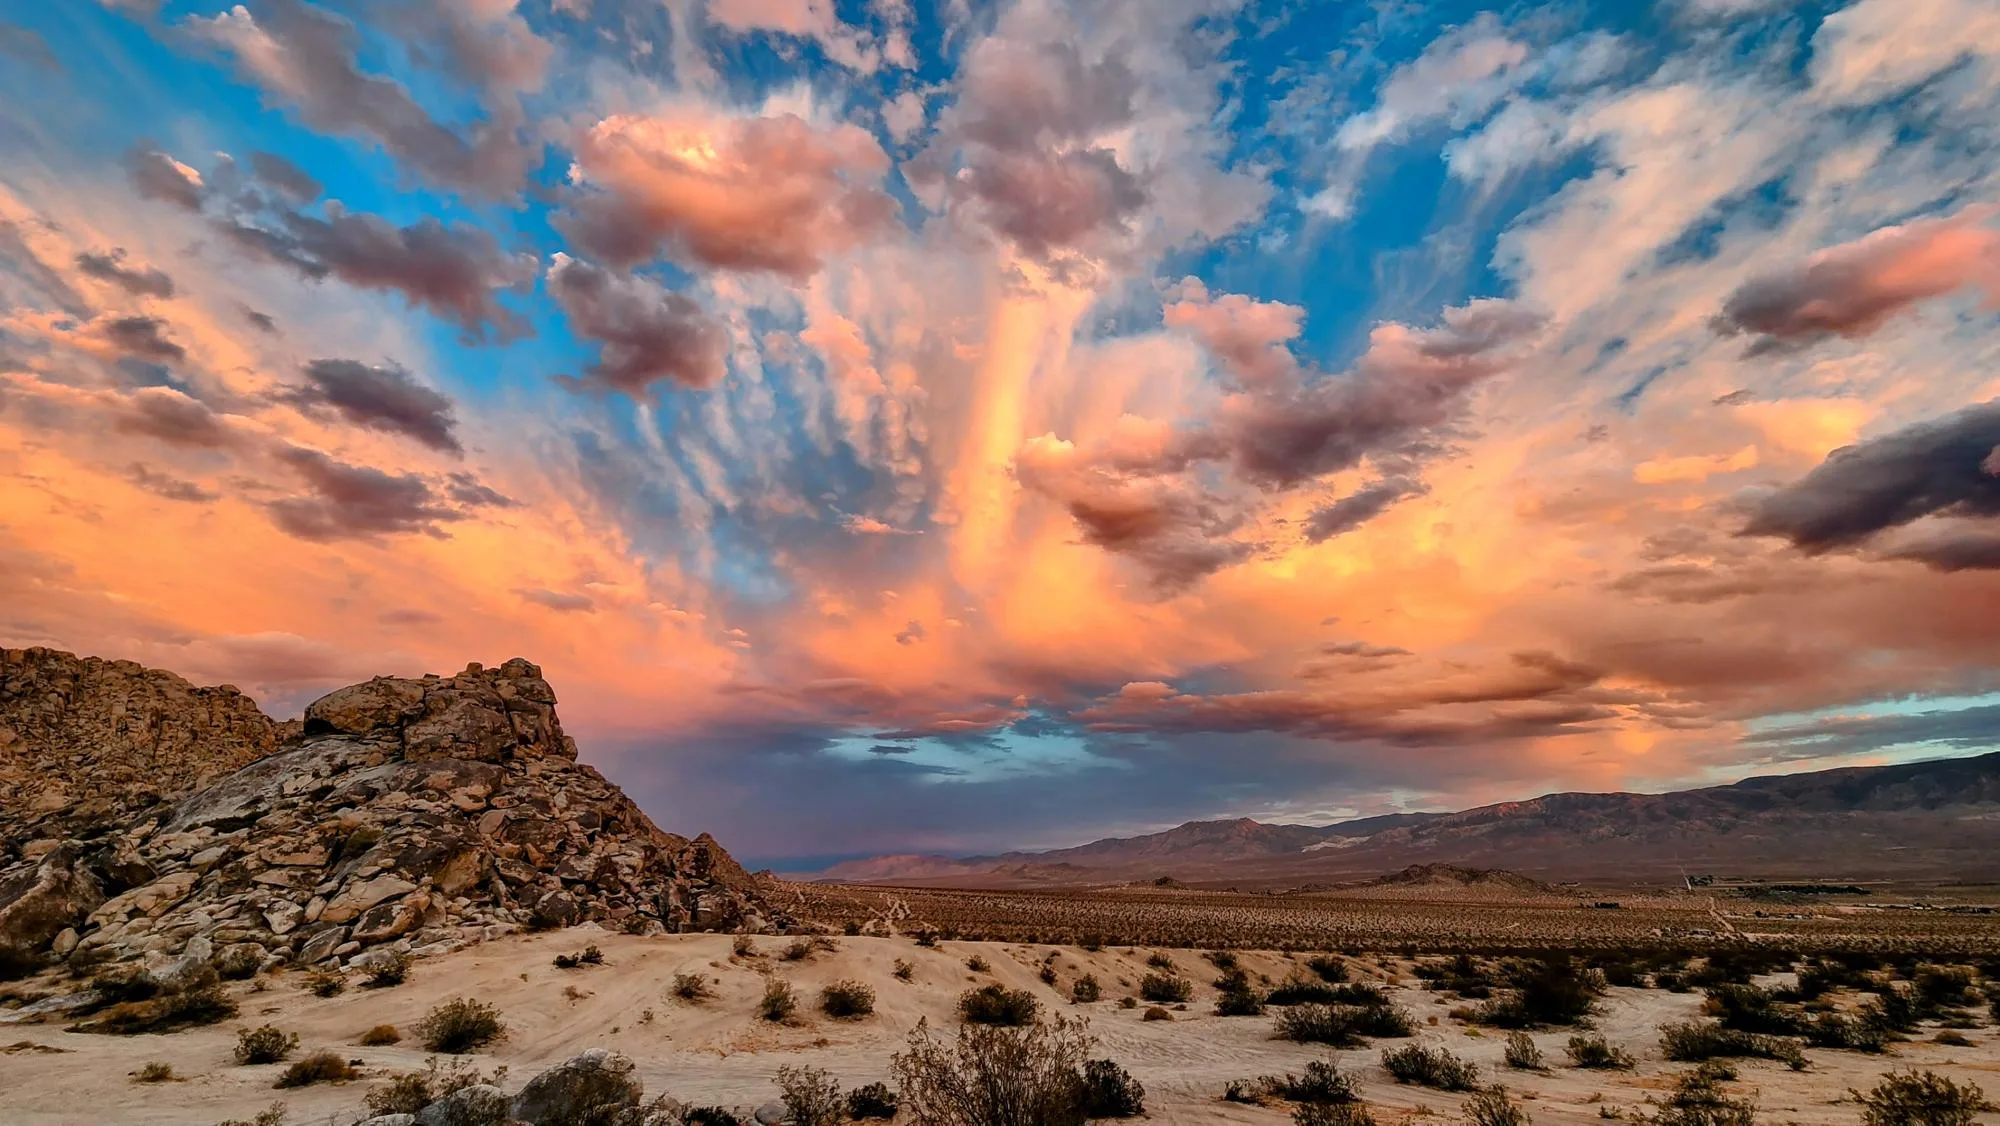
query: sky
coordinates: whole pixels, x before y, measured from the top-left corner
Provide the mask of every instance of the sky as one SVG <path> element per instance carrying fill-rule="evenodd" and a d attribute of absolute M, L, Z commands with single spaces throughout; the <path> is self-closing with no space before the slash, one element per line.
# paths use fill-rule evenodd
<path fill-rule="evenodd" d="M 257 0 L 0 0 L 0 641 L 132 660 L 244 689 L 281 717 L 342 683 L 527 658 L 543 666 L 584 754 L 672 831 L 711 831 L 752 863 L 1059 846 L 1214 816 L 1311 823 L 1584 789 L 1664 789 L 1776 772 L 2000 750 L 2000 0 L 1613 0 L 1518 3 L 1171 0 Z"/>

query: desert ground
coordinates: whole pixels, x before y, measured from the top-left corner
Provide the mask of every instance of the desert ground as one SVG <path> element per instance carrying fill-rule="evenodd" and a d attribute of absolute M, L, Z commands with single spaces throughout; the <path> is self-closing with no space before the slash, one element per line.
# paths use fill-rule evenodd
<path fill-rule="evenodd" d="M 730 935 L 626 936 L 586 927 L 500 939 L 415 963 L 403 985 L 314 997 L 296 970 L 229 984 L 241 1014 L 227 1023 L 170 1034 L 119 1036 L 80 1033 L 1 1014 L 0 1119 L 10 1126 L 103 1126 L 127 1123 L 209 1126 L 284 1102 L 290 1124 L 349 1124 L 367 1117 L 363 1096 L 387 1075 L 421 1067 L 427 1054 L 408 1039 L 393 1046 L 359 1047 L 362 1031 L 387 1023 L 410 1029 L 438 1002 L 464 995 L 496 1005 L 507 1025 L 506 1039 L 471 1058 L 481 1068 L 505 1064 L 513 1085 L 587 1048 L 607 1047 L 634 1059 L 648 1094 L 749 1109 L 775 1098 L 774 1072 L 784 1064 L 824 1067 L 849 1087 L 889 1077 L 890 1058 L 921 1019 L 947 1032 L 956 1027 L 955 1000 L 966 989 L 994 982 L 1033 993 L 1045 1012 L 1086 1017 L 1099 1055 L 1121 1062 L 1145 1086 L 1150 1120 L 1172 1124 L 1289 1122 L 1286 1104 L 1241 1105 L 1220 1098 L 1229 1082 L 1302 1069 L 1309 1061 L 1333 1058 L 1355 1075 L 1379 1123 L 1456 1122 L 1463 1096 L 1396 1084 L 1380 1065 L 1379 1049 L 1413 1041 L 1377 1041 L 1368 1048 L 1340 1052 L 1273 1039 L 1273 1016 L 1215 1016 L 1214 970 L 1200 951 L 946 940 L 924 947 L 907 935 L 838 937 L 806 958 L 784 958 L 790 939 L 760 935 L 750 956 L 738 956 Z M 1422 989 L 1407 958 L 1363 953 L 1346 958 L 1353 980 L 1380 984 L 1416 1019 L 1416 1043 L 1440 1045 L 1479 1066 L 1482 1083 L 1502 1082 L 1543 1126 L 1636 1117 L 1688 1067 L 1662 1059 L 1658 1026 L 1699 1015 L 1702 993 L 1613 987 L 1593 1023 L 1637 1059 L 1630 1071 L 1578 1070 L 1563 1059 L 1568 1029 L 1533 1034 L 1551 1066 L 1542 1072 L 1510 1070 L 1502 1062 L 1503 1033 L 1450 1019 L 1451 999 Z M 1755 1098 L 1761 1123 L 1847 1124 L 1861 1121 L 1847 1088 L 1867 1088 L 1892 1067 L 1922 1067 L 2000 1095 L 2000 1032 L 1982 1011 L 1965 1047 L 1930 1042 L 1930 1028 L 1884 1055 L 1812 1049 L 1804 1072 L 1767 1060 L 1739 1060 L 1731 1093 Z M 271 1086 L 282 1065 L 241 1066 L 231 1056 L 239 1030 L 266 1022 L 298 1035 L 302 1052 L 328 1047 L 360 1063 L 361 1079 L 282 1091 Z M 1155 953 L 1165 953 L 1198 988 L 1171 1020 L 1142 1020 L 1144 1007 L 1121 1008 Z M 866 983 L 878 999 L 872 1016 L 834 1021 L 815 1010 L 820 988 L 841 979 Z M 1302 953 L 1241 949 L 1237 962 L 1252 979 L 1286 980 L 1302 972 Z M 793 983 L 802 1001 L 796 1024 L 761 1020 L 756 1004 L 772 974 Z M 690 1004 L 670 994 L 676 974 L 709 978 L 715 996 Z M 1068 986 L 1085 973 L 1103 984 L 1103 1001 L 1072 1005 Z M 553 959 L 595 945 L 603 964 L 559 969 Z M 133 1076 L 153 1061 L 172 1065 L 174 1080 L 141 1084 Z M 895 973 L 899 959 L 911 966 L 907 982 Z"/>

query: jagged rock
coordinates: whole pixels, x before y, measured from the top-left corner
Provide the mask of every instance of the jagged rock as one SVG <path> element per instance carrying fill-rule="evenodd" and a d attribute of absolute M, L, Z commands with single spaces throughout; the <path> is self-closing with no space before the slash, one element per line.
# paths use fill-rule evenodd
<path fill-rule="evenodd" d="M 590 1115 L 592 1121 L 609 1116 L 607 1112 L 637 1105 L 644 1091 L 640 1082 L 635 1078 L 633 1061 L 621 1054 L 602 1049 L 589 1049 L 530 1079 L 512 1101 L 510 1111 L 512 1117 L 538 1126 L 575 1120 L 572 1116 Z"/>
<path fill-rule="evenodd" d="M 661 831 L 615 786 L 576 759 L 576 748 L 557 720 L 554 693 L 531 663 L 515 658 L 492 670 L 473 665 L 454 677 L 380 678 L 331 693 L 308 707 L 303 722 L 259 728 L 283 735 L 275 748 L 166 803 L 144 804 L 142 814 L 98 826 L 95 838 L 68 844 L 38 833 L 23 836 L 21 850 L 36 857 L 0 870 L 0 920 L 18 916 L 26 954 L 39 955 L 67 928 L 74 931 L 72 950 L 115 960 L 183 958 L 192 941 L 217 946 L 252 943 L 309 965 L 391 943 L 423 955 L 521 929 L 593 921 L 632 933 L 783 928 L 791 921 L 762 902 L 761 885 L 705 833 L 691 840 Z M 249 743 L 225 741 L 223 758 L 235 762 Z M 217 726 L 175 721 L 169 729 L 210 730 Z M 79 699 L 70 711 L 95 716 L 94 705 Z M 0 804 L 0 826 L 13 812 Z"/>

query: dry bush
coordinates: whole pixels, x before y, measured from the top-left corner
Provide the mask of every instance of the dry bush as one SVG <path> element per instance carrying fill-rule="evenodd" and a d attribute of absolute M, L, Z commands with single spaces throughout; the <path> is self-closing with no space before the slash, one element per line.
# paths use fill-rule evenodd
<path fill-rule="evenodd" d="M 403 984 L 407 979 L 412 960 L 408 955 L 396 952 L 388 952 L 380 956 L 372 958 L 366 970 L 363 985 L 368 988 L 387 988 Z"/>
<path fill-rule="evenodd" d="M 1339 1070 L 1334 1061 L 1312 1061 L 1307 1064 L 1304 1075 L 1265 1076 L 1257 1081 L 1256 1092 L 1293 1102 L 1332 1105 L 1359 1103 L 1360 1098 L 1356 1084 L 1352 1076 Z"/>
<path fill-rule="evenodd" d="M 669 993 L 680 1000 L 690 1003 L 700 1003 L 712 998 L 714 994 L 706 977 L 696 973 L 676 973 L 669 988 Z"/>
<path fill-rule="evenodd" d="M 790 983 L 774 977 L 767 980 L 765 989 L 759 1001 L 758 1012 L 761 1019 L 772 1022 L 785 1022 L 793 1017 L 797 1008 L 797 998 Z"/>
<path fill-rule="evenodd" d="M 1122 1067 L 1109 1059 L 1091 1059 L 1084 1062 L 1079 1103 L 1085 1117 L 1090 1120 L 1136 1117 L 1144 1114 L 1144 1087 Z"/>
<path fill-rule="evenodd" d="M 407 1114 L 416 1115 L 432 1104 L 463 1088 L 480 1085 L 500 1086 L 505 1080 L 507 1069 L 504 1065 L 486 1075 L 464 1060 L 442 1064 L 436 1057 L 426 1058 L 424 1070 L 397 1074 L 387 1083 L 368 1092 L 364 1102 L 373 1115 Z"/>
<path fill-rule="evenodd" d="M 1721 1088 L 1720 1083 L 1734 1078 L 1734 1073 L 1711 1063 L 1707 1063 L 1680 1076 L 1672 1093 L 1662 1101 L 1657 1114 L 1639 1119 L 1650 1126 L 1756 1126 L 1755 1105 L 1749 1101 L 1731 1098 Z"/>
<path fill-rule="evenodd" d="M 1292 1119 L 1294 1126 L 1376 1126 L 1376 1121 L 1364 1104 L 1303 1104 L 1293 1108 Z"/>
<path fill-rule="evenodd" d="M 1630 1053 L 1615 1045 L 1610 1044 L 1601 1034 L 1589 1033 L 1570 1036 L 1566 1044 L 1565 1050 L 1573 1066 L 1582 1069 L 1600 1069 L 1623 1070 L 1633 1067 L 1634 1061 Z"/>
<path fill-rule="evenodd" d="M 814 951 L 813 945 L 806 939 L 800 938 L 787 945 L 780 953 L 781 959 L 788 961 L 803 961 L 809 959 Z"/>
<path fill-rule="evenodd" d="M 248 1120 L 230 1119 L 220 1122 L 216 1126 L 283 1126 L 289 1114 L 283 1103 L 275 1102 Z"/>
<path fill-rule="evenodd" d="M 310 970 L 304 977 L 304 987 L 315 996 L 322 998 L 330 998 L 343 992 L 346 986 L 345 976 L 337 970 L 325 968 Z"/>
<path fill-rule="evenodd" d="M 136 1083 L 156 1083 L 172 1081 L 177 1078 L 171 1065 L 161 1061 L 151 1061 L 131 1075 Z"/>
<path fill-rule="evenodd" d="M 793 1126 L 834 1126 L 846 1118 L 847 1105 L 838 1082 L 826 1071 L 812 1067 L 780 1066 L 776 1076 L 788 1121 Z"/>
<path fill-rule="evenodd" d="M 1415 1044 L 1384 1051 L 1381 1056 L 1382 1065 L 1398 1083 L 1418 1085 L 1448 1091 L 1468 1091 L 1477 1087 L 1478 1067 L 1441 1048 L 1431 1048 Z"/>
<path fill-rule="evenodd" d="M 896 1116 L 900 1100 L 895 1092 L 884 1083 L 874 1082 L 855 1089 L 846 1096 L 846 1111 L 848 1119 L 855 1121 L 870 1120 L 890 1120 Z"/>
<path fill-rule="evenodd" d="M 1770 992 L 1753 984 L 1725 983 L 1707 988 L 1703 1008 L 1706 1013 L 1717 1018 L 1722 1027 L 1747 1032 L 1774 1035 L 1798 1035 L 1804 1030 L 1805 1022 L 1800 1012 L 1778 1002 Z"/>
<path fill-rule="evenodd" d="M 1605 989 L 1603 974 L 1563 957 L 1523 964 L 1510 975 L 1512 990 L 1507 996 L 1488 1001 L 1477 1010 L 1476 1019 L 1481 1023 L 1507 1028 L 1527 1028 L 1574 1025 L 1588 1017 L 1594 1010 Z"/>
<path fill-rule="evenodd" d="M 747 934 L 738 934 L 732 942 L 732 953 L 734 957 L 751 958 L 759 956 L 755 943 L 751 936 Z"/>
<path fill-rule="evenodd" d="M 1812 1047 L 1853 1050 L 1871 1054 L 1879 1054 L 1887 1051 L 1888 1035 L 1868 1021 L 1833 1012 L 1825 1012 L 1817 1015 L 1803 1030 L 1806 1041 Z"/>
<path fill-rule="evenodd" d="M 274 1026 L 266 1025 L 240 1031 L 234 1052 L 234 1056 L 238 1063 L 244 1065 L 258 1065 L 280 1062 L 296 1050 L 299 1042 L 297 1035 L 286 1033 Z"/>
<path fill-rule="evenodd" d="M 1172 957 L 1163 951 L 1153 951 L 1149 956 L 1146 963 L 1149 967 L 1167 973 L 1174 973 L 1179 969 Z"/>
<path fill-rule="evenodd" d="M 990 971 L 990 965 L 981 955 L 975 954 L 967 958 L 965 964 L 968 970 L 975 973 L 984 973 Z"/>
<path fill-rule="evenodd" d="M 951 1045 L 940 1044 L 923 1021 L 911 1032 L 905 1051 L 895 1056 L 891 1068 L 901 1090 L 901 1112 L 912 1126 L 1081 1126 L 1090 1116 L 1091 1064 L 1087 1057 L 1093 1042 L 1082 1022 L 1059 1017 L 1048 1023 L 1011 1027 L 965 1024 Z M 1123 1072 L 1097 1069 L 1106 1083 L 1116 1083 Z"/>
<path fill-rule="evenodd" d="M 915 973 L 915 965 L 904 959 L 898 958 L 893 962 L 892 974 L 896 979 L 907 983 L 912 981 Z"/>
<path fill-rule="evenodd" d="M 959 997 L 958 1006 L 959 1015 L 966 1023 L 1005 1027 L 1016 1027 L 1035 1023 L 1040 1007 L 1033 995 L 1023 990 L 1012 990 L 996 983 L 966 991 Z"/>
<path fill-rule="evenodd" d="M 1369 1037 L 1392 1038 L 1409 1037 L 1413 1031 L 1413 1023 L 1403 1010 L 1389 1006 L 1365 1006 L 1306 1004 L 1291 1007 L 1280 1013 L 1275 1023 L 1274 1033 L 1278 1038 L 1303 1043 L 1318 1043 L 1336 1047 L 1356 1047 Z"/>
<path fill-rule="evenodd" d="M 1803 1070 L 1809 1065 L 1798 1044 L 1790 1039 L 1728 1029 L 1711 1022 L 1688 1021 L 1661 1025 L 1661 1043 L 1666 1058 L 1679 1062 L 1697 1062 L 1720 1058 L 1762 1058 L 1784 1061 L 1794 1070 Z"/>
<path fill-rule="evenodd" d="M 399 1043 L 403 1035 L 393 1024 L 381 1024 L 371 1028 L 360 1036 L 358 1043 L 363 1046 L 384 1046 Z"/>
<path fill-rule="evenodd" d="M 1867 1093 L 1850 1089 L 1850 1096 L 1862 1107 L 1862 1126 L 1972 1126 L 1980 1113 L 1994 1109 L 1978 1086 L 1968 1083 L 1962 1086 L 1929 1070 L 1913 1070 L 1887 1074 Z"/>
<path fill-rule="evenodd" d="M 857 1019 L 873 1014 L 876 997 L 872 988 L 861 982 L 852 980 L 841 980 L 824 987 L 821 996 L 821 1009 L 827 1016 L 837 1019 Z"/>
<path fill-rule="evenodd" d="M 225 980 L 247 980 L 256 976 L 262 966 L 263 960 L 254 947 L 235 947 L 218 954 L 212 961 L 219 976 Z"/>
<path fill-rule="evenodd" d="M 1174 1018 L 1168 1010 L 1159 1006 L 1148 1006 L 1141 1015 L 1142 1022 L 1153 1022 L 1172 1021 Z"/>
<path fill-rule="evenodd" d="M 292 1063 L 279 1077 L 274 1086 L 282 1089 L 296 1088 L 324 1082 L 343 1082 L 357 1077 L 359 1073 L 344 1059 L 331 1051 L 321 1050 L 310 1054 Z"/>
<path fill-rule="evenodd" d="M 1138 990 L 1141 999 L 1151 1002 L 1164 1004 L 1188 1002 L 1193 996 L 1193 984 L 1185 979 L 1166 972 L 1144 974 L 1139 983 Z"/>
<path fill-rule="evenodd" d="M 1536 1043 L 1526 1032 L 1514 1031 L 1507 1038 L 1504 1049 L 1504 1058 L 1508 1067 L 1519 1070 L 1545 1070 L 1546 1064 L 1543 1055 Z"/>
<path fill-rule="evenodd" d="M 1477 1091 L 1463 1106 L 1467 1126 L 1531 1126 L 1531 1120 L 1527 1113 L 1509 1097 L 1504 1087 L 1494 1086 Z"/>
<path fill-rule="evenodd" d="M 688 1107 L 682 1113 L 681 1120 L 682 1126 L 744 1126 L 743 1121 L 730 1110 L 717 1106 Z"/>
<path fill-rule="evenodd" d="M 450 1054 L 464 1054 L 504 1038 L 506 1030 L 495 1006 L 468 998 L 453 998 L 434 1007 L 416 1027 L 416 1035 L 429 1051 Z"/>
<path fill-rule="evenodd" d="M 111 979 L 99 978 L 93 982 L 103 1000 L 114 1003 L 95 1019 L 72 1027 L 69 1031 L 130 1035 L 167 1032 L 218 1023 L 237 1015 L 237 1006 L 222 989 L 219 976 L 210 966 L 203 966 L 164 986 L 141 976 Z"/>
<path fill-rule="evenodd" d="M 1348 969 L 1346 963 L 1338 957 L 1327 954 L 1318 954 L 1307 959 L 1305 966 L 1323 981 L 1330 984 L 1345 982 L 1348 978 Z"/>
<path fill-rule="evenodd" d="M 1071 984 L 1070 999 L 1074 1004 L 1094 1003 L 1101 998 L 1101 989 L 1098 981 L 1094 975 L 1086 974 Z"/>

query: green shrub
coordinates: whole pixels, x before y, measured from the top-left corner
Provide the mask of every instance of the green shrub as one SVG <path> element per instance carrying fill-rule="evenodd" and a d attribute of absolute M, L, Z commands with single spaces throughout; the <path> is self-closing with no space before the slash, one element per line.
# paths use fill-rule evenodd
<path fill-rule="evenodd" d="M 797 1011 L 797 1000 L 794 990 L 789 982 L 774 977 L 767 979 L 765 989 L 758 1003 L 758 1013 L 761 1019 L 775 1023 L 789 1021 Z"/>
<path fill-rule="evenodd" d="M 1339 1070 L 1337 1064 L 1331 1061 L 1312 1061 L 1307 1064 L 1304 1075 L 1265 1076 L 1258 1083 L 1263 1092 L 1292 1102 L 1330 1105 L 1358 1103 L 1360 1098 L 1353 1076 Z"/>
<path fill-rule="evenodd" d="M 1507 996 L 1488 1001 L 1475 1012 L 1475 1019 L 1482 1023 L 1505 1028 L 1526 1028 L 1575 1025 L 1593 1013 L 1605 987 L 1603 975 L 1598 971 L 1563 958 L 1525 964 L 1512 977 L 1513 991 Z"/>
<path fill-rule="evenodd" d="M 291 1064 L 280 1076 L 274 1085 L 281 1089 L 297 1088 L 324 1082 L 343 1082 L 357 1077 L 359 1073 L 342 1057 L 330 1051 L 322 1050 L 310 1054 Z"/>
<path fill-rule="evenodd" d="M 1467 1091 L 1477 1087 L 1478 1068 L 1442 1048 L 1431 1048 L 1414 1044 L 1383 1051 L 1381 1058 L 1382 1065 L 1398 1083 L 1418 1085 L 1448 1091 Z"/>
<path fill-rule="evenodd" d="M 1805 1021 L 1797 1014 L 1781 1006 L 1769 992 L 1755 985 L 1724 983 L 1708 988 L 1703 1010 L 1716 1017 L 1722 1027 L 1747 1032 L 1774 1035 L 1796 1035 L 1803 1031 Z"/>
<path fill-rule="evenodd" d="M 821 1009 L 827 1016 L 837 1019 L 856 1019 L 870 1015 L 874 1012 L 875 996 L 873 989 L 862 982 L 851 980 L 841 980 L 824 987 L 821 996 Z"/>
<path fill-rule="evenodd" d="M 1797 1043 L 1789 1039 L 1728 1029 L 1711 1022 L 1687 1021 L 1661 1026 L 1663 1051 L 1668 1059 L 1680 1062 L 1696 1062 L 1718 1058 L 1764 1058 L 1784 1061 L 1795 1070 L 1803 1070 L 1808 1064 Z"/>
<path fill-rule="evenodd" d="M 1546 1066 L 1543 1055 L 1536 1043 L 1526 1032 L 1514 1031 L 1506 1039 L 1504 1050 L 1504 1058 L 1508 1067 L 1519 1070 L 1544 1070 Z"/>
<path fill-rule="evenodd" d="M 1023 990 L 1012 990 L 996 983 L 966 991 L 959 999 L 958 1010 L 962 1019 L 969 1024 L 1005 1027 L 1019 1027 L 1033 1024 L 1037 1019 L 1039 1005 L 1033 995 Z"/>
<path fill-rule="evenodd" d="M 1185 979 L 1169 973 L 1148 973 L 1139 980 L 1138 993 L 1142 1000 L 1163 1004 L 1188 1002 L 1193 996 L 1193 984 Z"/>
<path fill-rule="evenodd" d="M 299 1041 L 295 1034 L 288 1034 L 270 1024 L 251 1029 L 245 1029 L 239 1033 L 234 1055 L 240 1065 L 257 1065 L 281 1062 L 297 1048 Z"/>
<path fill-rule="evenodd" d="M 1100 985 L 1094 975 L 1085 974 L 1071 984 L 1070 999 L 1073 1004 L 1082 1004 L 1093 1003 L 1099 1000 L 1101 995 Z"/>
<path fill-rule="evenodd" d="M 1827 1012 L 1819 1014 L 1802 1029 L 1806 1042 L 1813 1047 L 1853 1050 L 1878 1055 L 1886 1050 L 1888 1037 L 1882 1030 L 1865 1020 L 1852 1018 L 1838 1013 Z"/>
<path fill-rule="evenodd" d="M 1305 1004 L 1290 1007 L 1279 1014 L 1273 1030 L 1278 1038 L 1304 1043 L 1319 1043 L 1337 1047 L 1355 1047 L 1366 1037 L 1397 1038 L 1411 1036 L 1413 1029 L 1411 1019 L 1401 1009 L 1385 1006 L 1366 1006 Z"/>
<path fill-rule="evenodd" d="M 1617 1046 L 1611 1044 L 1599 1033 L 1571 1035 L 1566 1044 L 1566 1051 L 1574 1067 L 1586 1069 L 1630 1069 L 1634 1062 L 1630 1054 Z"/>
<path fill-rule="evenodd" d="M 470 1052 L 504 1038 L 506 1030 L 495 1006 L 468 998 L 453 998 L 431 1009 L 416 1027 L 417 1038 L 429 1051 L 455 1055 Z"/>
<path fill-rule="evenodd" d="M 1862 1107 L 1862 1126 L 1972 1126 L 1980 1113 L 1993 1109 L 1978 1086 L 1968 1083 L 1963 1086 L 1933 1072 L 1911 1070 L 1887 1074 L 1867 1093 L 1850 1089 L 1850 1096 Z"/>

